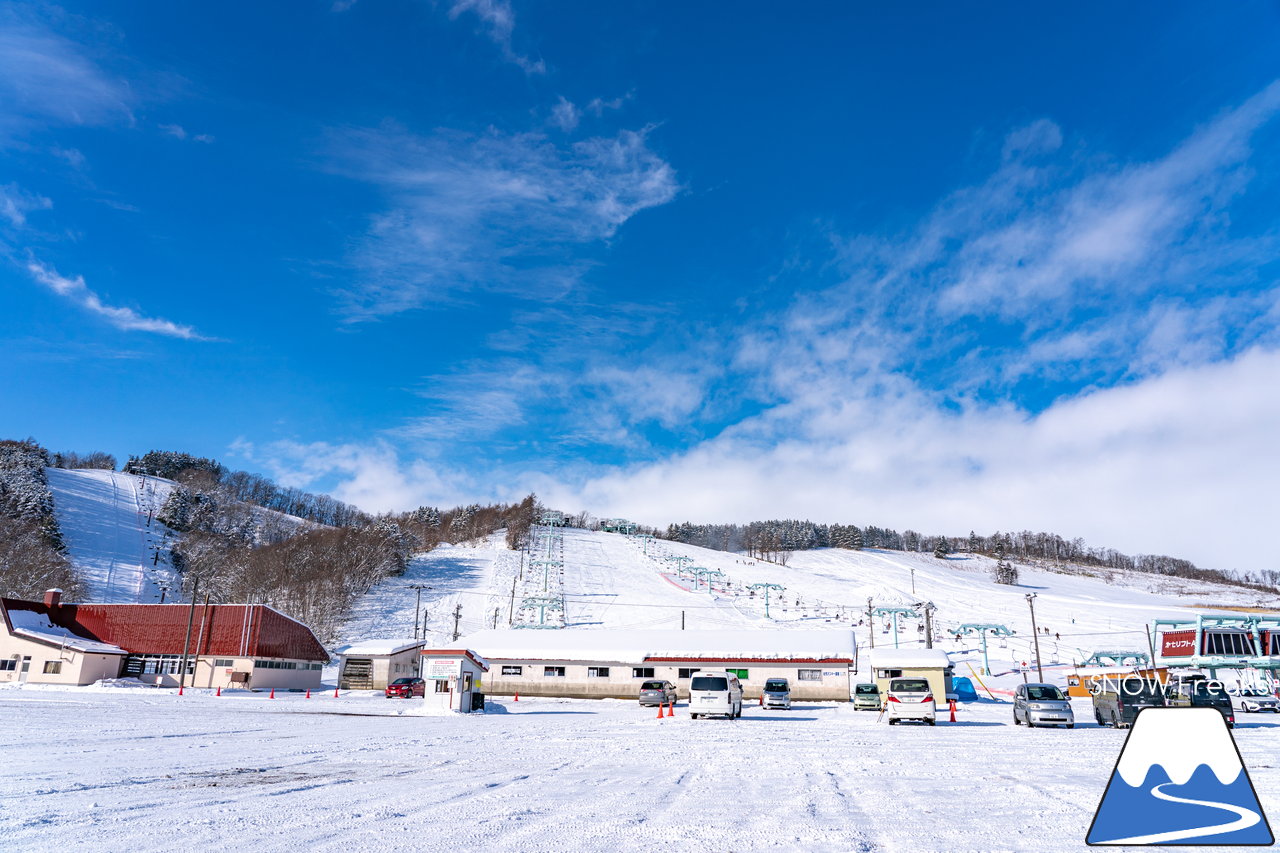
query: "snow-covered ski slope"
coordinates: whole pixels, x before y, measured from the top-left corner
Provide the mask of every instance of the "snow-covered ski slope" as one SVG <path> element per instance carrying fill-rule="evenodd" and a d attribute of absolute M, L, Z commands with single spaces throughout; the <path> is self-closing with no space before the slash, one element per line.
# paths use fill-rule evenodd
<path fill-rule="evenodd" d="M 174 599 L 178 586 L 162 558 L 156 562 L 156 548 L 167 548 L 166 538 L 173 535 L 154 518 L 169 496 L 175 483 L 160 478 L 96 469 L 69 470 L 48 468 L 46 473 L 54 501 L 55 514 L 71 561 L 86 583 L 85 600 L 103 603 L 152 603 L 159 600 L 161 583 L 170 587 L 169 599 Z"/>
<path fill-rule="evenodd" d="M 890 620 L 879 618 L 868 624 L 866 606 L 895 607 L 930 601 L 935 605 L 936 642 L 957 660 L 981 664 L 977 638 L 970 636 L 957 641 L 948 630 L 963 623 L 1002 623 L 1017 633 L 1006 641 L 990 640 L 989 657 L 996 673 L 1035 658 L 1027 594 L 1033 593 L 1043 663 L 1065 668 L 1098 649 L 1146 651 L 1144 627 L 1157 617 L 1181 618 L 1227 606 L 1280 607 L 1280 599 L 1227 586 L 1134 573 L 1075 568 L 1063 573 L 1020 565 L 1020 585 L 1002 587 L 991 580 L 991 559 L 958 554 L 941 561 L 931 555 L 890 551 L 825 549 L 792 553 L 786 566 L 678 543 L 641 540 L 616 534 L 571 529 L 563 531 L 563 588 L 568 628 L 762 628 L 794 630 L 852 628 L 861 647 L 893 645 Z M 542 571 L 530 565 L 539 555 L 524 556 L 504 549 L 499 533 L 477 547 L 443 547 L 415 559 L 406 576 L 385 581 L 361 602 L 346 632 L 348 640 L 412 635 L 414 593 L 409 584 L 426 584 L 423 599 L 432 641 L 452 640 L 455 608 L 461 604 L 460 634 L 520 620 L 520 601 L 542 589 Z M 923 626 L 917 618 L 900 618 L 898 640 L 903 647 L 923 645 Z M 689 576 L 693 565 L 724 573 L 696 583 Z M 767 619 L 763 591 L 750 586 L 763 583 L 781 585 L 785 592 L 771 591 Z M 679 557 L 687 558 L 683 578 L 678 570 Z"/>

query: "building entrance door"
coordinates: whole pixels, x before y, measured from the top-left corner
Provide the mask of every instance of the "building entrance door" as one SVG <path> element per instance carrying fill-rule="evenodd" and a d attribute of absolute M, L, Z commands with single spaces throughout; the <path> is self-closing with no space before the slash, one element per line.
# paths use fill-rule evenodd
<path fill-rule="evenodd" d="M 30 667 L 31 657 L 29 656 L 23 656 L 20 663 L 19 676 L 19 683 L 25 683 L 27 680 Z"/>

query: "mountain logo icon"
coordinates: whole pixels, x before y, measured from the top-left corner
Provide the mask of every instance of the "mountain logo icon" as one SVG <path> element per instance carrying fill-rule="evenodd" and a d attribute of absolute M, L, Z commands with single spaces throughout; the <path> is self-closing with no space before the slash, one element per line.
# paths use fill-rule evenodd
<path fill-rule="evenodd" d="M 1086 837 L 1087 845 L 1268 846 L 1275 840 L 1233 738 L 1221 713 L 1213 708 L 1156 708 L 1142 709 L 1130 731 Z"/>

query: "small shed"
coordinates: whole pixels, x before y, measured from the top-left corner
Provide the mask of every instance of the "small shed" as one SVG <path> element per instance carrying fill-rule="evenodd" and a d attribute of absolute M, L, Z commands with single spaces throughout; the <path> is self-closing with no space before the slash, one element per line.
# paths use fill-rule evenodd
<path fill-rule="evenodd" d="M 484 696 L 482 680 L 483 674 L 489 670 L 489 663 L 469 648 L 454 649 L 424 649 L 421 653 L 423 678 L 428 682 L 424 700 L 428 712 L 443 712 L 454 711 L 464 713 L 483 709 Z"/>
<path fill-rule="evenodd" d="M 1148 680 L 1154 679 L 1162 683 L 1168 683 L 1168 667 L 1151 668 L 1150 667 L 1078 667 L 1071 673 L 1066 676 L 1068 696 L 1086 699 L 1092 696 L 1096 683 L 1111 680 L 1118 680 L 1125 677 L 1136 677 Z"/>
<path fill-rule="evenodd" d="M 869 652 L 873 677 L 880 690 L 882 696 L 887 693 L 891 679 L 906 677 L 922 677 L 928 680 L 936 703 L 941 706 L 947 701 L 947 697 L 954 692 L 952 686 L 953 666 L 946 652 L 939 649 L 908 649 L 878 648 Z"/>
<path fill-rule="evenodd" d="M 420 663 L 420 653 L 426 643 L 422 640 L 406 639 L 375 639 L 359 642 L 336 649 L 334 653 L 340 657 L 339 676 L 339 688 L 351 690 L 385 690 L 389 683 L 399 678 L 418 676 Z"/>

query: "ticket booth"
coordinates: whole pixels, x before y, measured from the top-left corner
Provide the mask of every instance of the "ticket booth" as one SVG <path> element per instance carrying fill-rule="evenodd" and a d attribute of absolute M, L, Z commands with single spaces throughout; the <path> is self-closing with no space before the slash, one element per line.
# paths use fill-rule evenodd
<path fill-rule="evenodd" d="M 483 710 L 484 699 L 482 677 L 489 668 L 488 662 L 469 649 L 427 649 L 422 652 L 422 676 L 427 682 L 424 700 L 428 712 L 451 712 L 469 713 L 473 710 Z"/>

